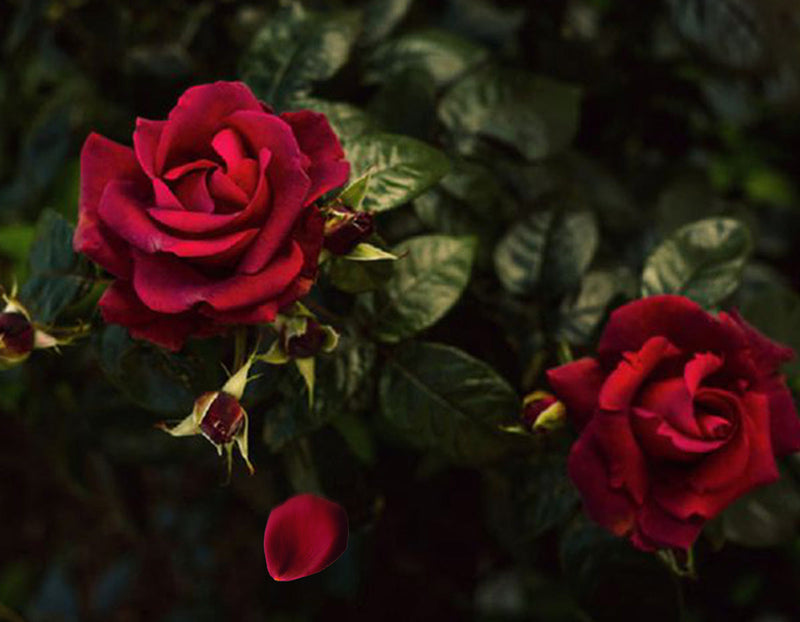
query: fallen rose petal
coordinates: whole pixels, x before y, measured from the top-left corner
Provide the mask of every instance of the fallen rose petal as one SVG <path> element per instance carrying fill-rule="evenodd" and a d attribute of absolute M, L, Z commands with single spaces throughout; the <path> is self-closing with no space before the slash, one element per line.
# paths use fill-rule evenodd
<path fill-rule="evenodd" d="M 293 497 L 272 510 L 267 521 L 264 537 L 264 550 L 268 572 L 275 581 L 290 581 L 318 573 L 332 564 L 347 549 L 348 535 L 348 521 L 346 512 L 339 504 L 311 494 L 302 494 Z"/>

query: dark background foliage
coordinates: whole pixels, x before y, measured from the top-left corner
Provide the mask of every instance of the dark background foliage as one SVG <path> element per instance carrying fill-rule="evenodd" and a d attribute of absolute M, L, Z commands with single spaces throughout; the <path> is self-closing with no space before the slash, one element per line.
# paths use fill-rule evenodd
<path fill-rule="evenodd" d="M 800 119 L 800 11 L 791 0 L 420 0 L 308 1 L 303 12 L 292 3 L 201 1 L 5 0 L 0 6 L 0 283 L 21 282 L 23 298 L 42 322 L 93 319 L 93 337 L 58 354 L 39 352 L 26 364 L 0 374 L 0 621 L 358 620 L 791 620 L 800 618 L 800 465 L 788 460 L 781 483 L 743 501 L 710 526 L 695 550 L 698 579 L 679 579 L 660 561 L 606 535 L 583 519 L 563 467 L 569 432 L 542 439 L 500 436 L 495 425 L 513 420 L 522 394 L 544 386 L 542 372 L 567 351 L 589 352 L 610 308 L 640 294 L 679 291 L 712 308 L 734 305 L 770 335 L 800 348 L 797 263 Z M 94 270 L 70 252 L 70 224 L 76 221 L 80 146 L 90 130 L 129 144 L 135 117 L 163 118 L 188 85 L 239 76 L 280 110 L 305 104 L 329 113 L 358 172 L 383 157 L 370 132 L 406 134 L 447 152 L 453 167 L 440 184 L 395 210 L 385 189 L 368 196 L 387 244 L 416 245 L 422 270 L 448 269 L 441 291 L 422 293 L 433 305 L 415 314 L 392 297 L 410 267 L 329 265 L 312 302 L 344 334 L 338 354 L 319 360 L 316 406 L 309 411 L 300 380 L 290 369 L 263 368 L 246 395 L 256 476 L 237 466 L 228 486 L 214 451 L 201 439 L 172 439 L 152 424 L 186 415 L 196 394 L 219 387 L 233 352 L 225 339 L 194 344 L 178 357 L 130 340 L 123 329 L 103 327 L 91 310 L 103 284 Z M 269 509 L 295 490 L 319 490 L 346 505 L 352 526 L 349 552 L 325 573 L 290 584 L 276 584 L 267 576 L 260 543 Z M 426 169 L 402 180 L 411 189 L 439 164 L 415 143 L 414 158 L 428 157 Z M 482 383 L 480 395 L 453 390 L 467 377 Z M 800 366 L 787 367 L 789 384 L 800 390 Z M 287 76 L 276 83 L 276 62 Z M 420 377 L 430 391 L 415 393 Z"/>

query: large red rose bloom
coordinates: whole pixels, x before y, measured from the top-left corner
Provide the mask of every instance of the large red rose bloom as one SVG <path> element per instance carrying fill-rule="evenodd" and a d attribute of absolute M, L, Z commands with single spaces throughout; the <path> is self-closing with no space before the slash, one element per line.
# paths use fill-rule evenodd
<path fill-rule="evenodd" d="M 179 349 L 188 337 L 215 334 L 232 324 L 272 322 L 279 309 L 306 294 L 316 276 L 317 262 L 323 239 L 323 219 L 313 204 L 321 195 L 345 183 L 350 170 L 339 142 L 324 115 L 305 110 L 274 115 L 242 82 L 219 82 L 187 89 L 165 121 L 137 120 L 132 149 L 95 134 L 88 136 L 81 154 L 81 190 L 79 219 L 73 245 L 116 277 L 98 304 L 106 321 L 128 327 L 133 335 L 172 349 Z"/>
<path fill-rule="evenodd" d="M 768 340 L 734 313 L 712 316 L 690 300 L 679 296 L 657 296 L 629 303 L 613 313 L 601 337 L 597 358 L 585 358 L 547 372 L 555 393 L 566 405 L 569 418 L 581 434 L 569 454 L 569 473 L 582 495 L 589 517 L 619 535 L 628 536 L 640 549 L 689 548 L 706 522 L 752 488 L 778 479 L 775 457 L 800 450 L 800 423 L 790 394 L 777 368 L 793 356 L 792 350 Z"/>

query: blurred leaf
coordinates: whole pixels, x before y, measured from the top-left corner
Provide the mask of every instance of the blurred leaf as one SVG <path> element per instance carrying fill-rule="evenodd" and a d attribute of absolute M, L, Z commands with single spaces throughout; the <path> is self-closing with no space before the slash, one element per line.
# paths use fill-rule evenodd
<path fill-rule="evenodd" d="M 372 45 L 382 40 L 401 22 L 408 12 L 414 0 L 369 0 L 365 8 L 363 41 L 365 45 Z"/>
<path fill-rule="evenodd" d="M 763 60 L 765 49 L 763 38 L 765 34 L 765 25 L 759 13 L 758 3 L 745 0 L 669 0 L 668 4 L 671 9 L 674 22 L 680 33 L 691 42 L 701 47 L 713 60 L 738 69 L 753 69 Z"/>
<path fill-rule="evenodd" d="M 751 239 L 747 228 L 736 220 L 724 218 L 712 218 L 693 223 L 681 228 L 657 248 L 646 260 L 642 276 L 642 297 L 660 294 L 677 294 L 684 295 L 707 307 L 713 307 L 735 291 L 739 284 L 743 267 L 751 251 Z"/>
<path fill-rule="evenodd" d="M 755 489 L 726 508 L 721 516 L 723 534 L 727 539 L 742 545 L 754 547 L 765 547 L 787 544 L 796 538 L 800 529 L 800 493 L 797 482 L 786 469 L 782 469 L 781 479 L 770 485 Z M 789 458 L 797 465 L 797 457 Z"/>
<path fill-rule="evenodd" d="M 434 86 L 439 87 L 446 85 L 464 74 L 487 58 L 487 50 L 444 30 L 424 30 L 407 34 L 383 44 L 375 50 L 369 60 L 368 69 L 365 74 L 365 81 L 381 83 L 394 81 L 401 75 L 409 73 L 419 73 L 430 76 Z"/>
<path fill-rule="evenodd" d="M 563 534 L 560 544 L 561 565 L 566 578 L 590 619 L 599 622 L 619 620 L 619 603 L 624 603 L 626 618 L 636 620 L 652 618 L 655 611 L 659 620 L 682 620 L 678 584 L 672 578 L 665 565 L 656 560 L 655 556 L 639 551 L 623 538 L 618 538 L 587 519 L 577 519 Z"/>
<path fill-rule="evenodd" d="M 351 166 L 351 184 L 363 177 L 370 174 L 369 190 L 362 205 L 365 211 L 379 212 L 391 209 L 410 201 L 433 185 L 446 174 L 449 168 L 449 162 L 443 154 L 425 143 L 408 137 L 389 134 L 374 134 L 357 137 L 347 147 L 347 156 Z"/>
<path fill-rule="evenodd" d="M 513 556 L 530 555 L 535 552 L 538 538 L 545 532 L 565 523 L 577 510 L 579 496 L 567 474 L 566 455 L 538 452 L 526 458 L 506 462 L 498 468 L 485 473 L 483 486 L 487 520 L 492 530 Z"/>
<path fill-rule="evenodd" d="M 570 145 L 577 131 L 580 111 L 580 92 L 577 88 L 545 77 L 506 68 L 488 67 L 465 77 L 450 88 L 439 103 L 438 115 L 452 133 L 459 150 L 467 156 L 476 152 L 478 136 L 496 140 L 514 147 L 529 160 L 539 160 L 560 152 Z"/>
<path fill-rule="evenodd" d="M 332 419 L 362 411 L 371 402 L 372 394 L 368 385 L 370 372 L 375 365 L 376 353 L 374 344 L 359 339 L 347 331 L 343 331 L 337 348 L 332 354 L 317 356 L 315 362 L 317 378 L 313 406 L 309 407 L 299 375 L 292 370 L 282 388 L 283 398 L 266 414 L 262 435 L 265 443 L 274 451 L 280 451 L 290 442 L 323 426 Z"/>
<path fill-rule="evenodd" d="M 609 305 L 618 297 L 633 298 L 636 294 L 636 278 L 629 269 L 623 267 L 612 270 L 603 269 L 591 270 L 584 275 L 581 281 L 580 290 L 573 296 L 564 299 L 559 310 L 557 334 L 558 338 L 574 345 L 586 345 L 591 342 L 606 316 Z"/>
<path fill-rule="evenodd" d="M 445 19 L 452 28 L 471 38 L 487 42 L 495 46 L 514 49 L 518 41 L 518 32 L 524 24 L 527 10 L 521 6 L 502 6 L 488 0 L 449 0 Z"/>
<path fill-rule="evenodd" d="M 30 249 L 35 237 L 35 226 L 23 224 L 0 226 L 0 254 L 12 259 L 17 263 L 22 263 L 28 258 Z"/>
<path fill-rule="evenodd" d="M 441 319 L 460 297 L 468 284 L 475 253 L 475 243 L 473 238 L 457 238 L 439 235 L 414 237 L 396 246 L 392 252 L 401 258 L 393 264 L 394 272 L 382 291 L 376 292 L 372 315 L 374 335 L 383 342 L 396 342 L 413 335 L 431 326 Z"/>
<path fill-rule="evenodd" d="M 370 114 L 374 116 L 388 132 L 412 136 L 424 140 L 436 133 L 436 91 L 434 82 L 425 70 L 408 70 L 399 74 L 392 80 L 385 82 L 370 100 L 368 107 Z"/>
<path fill-rule="evenodd" d="M 496 456 L 503 449 L 502 438 L 495 432 L 496 426 L 516 419 L 520 405 L 516 393 L 494 370 L 484 363 L 453 347 L 435 344 L 409 342 L 395 350 L 388 360 L 380 381 L 381 412 L 394 430 L 415 447 L 442 452 L 455 460 L 476 461 Z"/>
<path fill-rule="evenodd" d="M 201 361 L 194 361 L 185 356 L 171 354 L 147 342 L 132 339 L 124 327 L 109 325 L 93 335 L 93 341 L 101 366 L 109 381 L 136 404 L 147 410 L 170 416 L 187 415 L 191 410 L 195 399 L 203 392 L 218 388 L 204 381 L 208 374 L 202 370 Z"/>
<path fill-rule="evenodd" d="M 357 37 L 361 23 L 360 13 L 356 11 L 317 13 L 305 11 L 298 2 L 292 4 L 271 18 L 256 36 L 242 63 L 241 73 L 243 78 L 259 97 L 280 110 L 292 105 L 293 101 L 309 96 L 313 83 L 331 78 L 347 61 L 351 48 Z"/>
<path fill-rule="evenodd" d="M 529 295 L 540 290 L 549 297 L 556 297 L 578 286 L 581 278 L 594 257 L 599 241 L 596 219 L 592 213 L 586 210 L 558 213 L 553 210 L 532 213 L 524 220 L 512 226 L 496 247 L 494 257 L 498 278 L 509 292 L 520 295 Z"/>
<path fill-rule="evenodd" d="M 44 323 L 49 323 L 55 320 L 59 313 L 72 303 L 81 291 L 91 286 L 90 269 L 85 259 L 75 253 L 72 248 L 73 228 L 63 217 L 50 210 L 44 210 L 36 229 L 36 236 L 30 250 L 30 276 L 20 290 L 20 298 L 37 321 Z"/>

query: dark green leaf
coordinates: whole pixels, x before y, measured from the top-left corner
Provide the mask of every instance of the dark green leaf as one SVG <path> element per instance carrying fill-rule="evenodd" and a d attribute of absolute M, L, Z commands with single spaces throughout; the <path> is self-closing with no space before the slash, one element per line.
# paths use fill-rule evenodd
<path fill-rule="evenodd" d="M 409 443 L 419 448 L 442 452 L 453 459 L 468 461 L 486 459 L 497 455 L 503 448 L 502 439 L 496 431 L 497 425 L 513 421 L 518 415 L 519 401 L 515 392 L 496 372 L 484 363 L 453 347 L 442 345 L 410 342 L 395 350 L 387 363 L 380 381 L 380 397 L 382 414 L 396 432 Z"/>
<path fill-rule="evenodd" d="M 370 0 L 365 7 L 363 43 L 367 45 L 375 44 L 385 38 L 397 25 L 404 18 L 412 4 L 414 0 Z"/>
<path fill-rule="evenodd" d="M 94 335 L 93 339 L 101 367 L 110 381 L 135 403 L 150 411 L 173 416 L 186 415 L 191 411 L 194 401 L 202 391 L 215 389 L 214 385 L 202 386 L 204 377 L 199 361 L 193 361 L 185 356 L 171 354 L 146 342 L 131 339 L 126 329 L 119 326 L 109 325 Z"/>
<path fill-rule="evenodd" d="M 293 370 L 288 374 L 282 390 L 283 398 L 266 415 L 263 431 L 264 442 L 274 451 L 280 451 L 288 443 L 321 427 L 334 418 L 362 411 L 372 398 L 372 391 L 368 385 L 370 374 L 377 358 L 374 344 L 358 339 L 343 331 L 338 347 L 333 353 L 316 357 L 316 380 L 313 404 L 310 409 L 302 380 Z"/>
<path fill-rule="evenodd" d="M 592 213 L 586 210 L 557 213 L 553 209 L 534 213 L 511 228 L 495 249 L 495 267 L 499 278 L 507 290 L 517 295 L 529 295 L 540 289 L 547 295 L 555 297 L 577 286 L 593 258 L 599 241 L 596 219 Z"/>
<path fill-rule="evenodd" d="M 91 285 L 89 268 L 87 262 L 72 250 L 73 227 L 58 214 L 47 209 L 40 218 L 36 231 L 36 236 L 30 251 L 30 277 L 20 290 L 20 298 L 37 321 L 45 323 L 52 322 L 67 306 L 73 302 L 80 292 Z"/>
<path fill-rule="evenodd" d="M 372 316 L 374 335 L 384 342 L 397 342 L 431 326 L 444 316 L 460 297 L 468 284 L 475 253 L 475 243 L 473 238 L 460 238 L 437 235 L 415 237 L 398 245 L 391 251 L 401 259 L 393 263 L 394 272 L 384 289 L 376 294 Z"/>
<path fill-rule="evenodd" d="M 684 295 L 707 307 L 712 307 L 734 292 L 739 284 L 743 267 L 751 251 L 751 240 L 747 228 L 736 220 L 724 218 L 712 218 L 693 223 L 678 230 L 655 250 L 646 261 L 642 275 L 642 295 L 673 294 Z"/>
<path fill-rule="evenodd" d="M 469 75 L 453 85 L 440 102 L 438 114 L 443 123 L 450 129 L 460 151 L 466 155 L 474 153 L 478 146 L 477 137 L 486 137 L 511 145 L 530 160 L 538 160 L 562 151 L 571 143 L 578 128 L 580 105 L 580 93 L 578 89 L 545 77 L 508 69 L 490 67 Z"/>
<path fill-rule="evenodd" d="M 566 298 L 562 303 L 559 313 L 557 333 L 559 338 L 576 345 L 584 345 L 590 343 L 606 315 L 608 307 L 617 297 L 632 298 L 636 295 L 636 280 L 634 274 L 626 268 L 618 268 L 614 270 L 593 270 L 586 273 L 581 281 L 580 290 L 572 297 Z"/>
<path fill-rule="evenodd" d="M 410 72 L 427 74 L 437 87 L 443 86 L 453 81 L 486 59 L 488 53 L 485 49 L 446 31 L 434 30 L 425 30 L 408 34 L 386 43 L 376 49 L 369 61 L 369 67 L 365 79 L 369 82 L 389 82 L 394 80 L 400 75 Z"/>
<path fill-rule="evenodd" d="M 391 262 L 381 261 L 368 262 L 354 261 L 339 257 L 332 257 L 329 263 L 328 272 L 331 282 L 336 288 L 346 292 L 355 294 L 377 290 L 384 286 L 393 273 L 393 267 Z"/>
<path fill-rule="evenodd" d="M 775 546 L 788 543 L 797 537 L 800 526 L 800 493 L 795 480 L 786 468 L 783 472 L 780 480 L 773 484 L 755 489 L 726 509 L 721 516 L 723 536 L 728 539 L 745 546 L 760 547 Z M 797 458 L 789 458 L 797 465 Z"/>
<path fill-rule="evenodd" d="M 303 10 L 299 3 L 293 3 L 290 7 L 269 19 L 264 27 L 255 37 L 251 46 L 242 63 L 242 76 L 258 96 L 279 109 L 284 109 L 297 100 L 307 97 L 311 90 L 313 83 L 331 78 L 346 62 L 361 25 L 360 13 L 353 11 L 325 13 L 313 13 Z"/>
<path fill-rule="evenodd" d="M 357 137 L 347 145 L 347 157 L 351 164 L 351 183 L 368 174 L 371 175 L 369 188 L 363 204 L 363 210 L 377 212 L 388 210 L 408 202 L 432 186 L 449 171 L 449 161 L 442 153 L 425 143 L 408 137 L 389 134 L 373 134 Z"/>
<path fill-rule="evenodd" d="M 579 498 L 576 490 L 568 477 L 565 456 L 557 453 L 537 453 L 527 458 L 508 462 L 500 467 L 485 474 L 484 485 L 487 518 L 492 530 L 511 553 L 517 555 L 535 552 L 538 537 L 543 533 L 566 522 L 577 509 Z"/>

